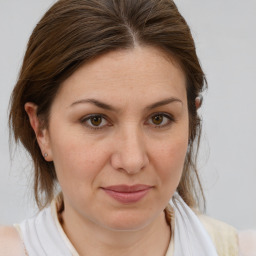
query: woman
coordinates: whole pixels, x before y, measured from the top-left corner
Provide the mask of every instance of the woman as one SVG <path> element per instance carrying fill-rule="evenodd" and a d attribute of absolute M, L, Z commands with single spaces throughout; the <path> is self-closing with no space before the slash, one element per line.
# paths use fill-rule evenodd
<path fill-rule="evenodd" d="M 197 111 L 201 104 L 201 94 L 205 85 L 205 77 L 198 60 L 189 27 L 171 0 L 60 0 L 49 10 L 37 25 L 31 36 L 19 78 L 12 94 L 10 116 L 10 123 L 16 141 L 21 141 L 33 159 L 35 172 L 34 183 L 35 199 L 41 211 L 37 216 L 12 227 L 1 228 L 0 255 L 149 255 L 239 255 L 238 234 L 234 228 L 201 215 L 197 209 L 200 196 L 196 189 L 200 183 L 197 173 L 195 161 L 201 126 Z M 243 242 L 239 248 L 245 254 Z"/>

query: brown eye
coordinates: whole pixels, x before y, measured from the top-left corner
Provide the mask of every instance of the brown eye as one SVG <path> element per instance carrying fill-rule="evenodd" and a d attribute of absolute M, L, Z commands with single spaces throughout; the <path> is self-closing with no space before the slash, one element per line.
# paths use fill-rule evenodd
<path fill-rule="evenodd" d="M 102 117 L 100 116 L 92 116 L 90 119 L 90 123 L 94 126 L 99 126 L 102 122 Z"/>
<path fill-rule="evenodd" d="M 168 126 L 172 124 L 175 120 L 173 116 L 171 114 L 167 113 L 157 113 L 155 114 L 150 116 L 149 120 L 147 121 L 147 125 L 148 124 L 154 128 L 163 128 Z"/>
<path fill-rule="evenodd" d="M 152 123 L 156 125 L 158 125 L 162 124 L 164 118 L 163 115 L 156 115 L 152 117 Z"/>
<path fill-rule="evenodd" d="M 95 129 L 94 130 L 98 129 L 102 129 L 108 127 L 106 126 L 110 126 L 110 124 L 104 116 L 100 114 L 94 114 L 90 115 L 83 117 L 80 121 L 83 125 L 91 129 Z"/>

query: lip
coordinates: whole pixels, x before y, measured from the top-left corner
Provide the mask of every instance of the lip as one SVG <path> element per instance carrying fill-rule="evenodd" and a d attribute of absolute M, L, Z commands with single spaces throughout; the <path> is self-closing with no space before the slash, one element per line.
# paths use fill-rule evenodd
<path fill-rule="evenodd" d="M 154 187 L 147 185 L 142 184 L 139 184 L 135 185 L 131 185 L 133 186 L 125 185 L 117 185 L 113 186 L 103 187 L 102 188 L 109 196 L 120 202 L 125 204 L 134 203 L 139 201 L 148 194 L 148 192 Z"/>

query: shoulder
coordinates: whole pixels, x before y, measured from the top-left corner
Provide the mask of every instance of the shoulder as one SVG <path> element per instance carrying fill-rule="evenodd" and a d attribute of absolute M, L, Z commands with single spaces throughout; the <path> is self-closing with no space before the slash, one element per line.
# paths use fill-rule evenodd
<path fill-rule="evenodd" d="M 242 256 L 256 256 L 256 230 L 245 230 L 247 231 L 243 231 L 239 232 L 239 243 L 240 251 Z"/>
<path fill-rule="evenodd" d="M 6 227 L 0 226 L 0 255 L 11 256 L 22 256 L 26 255 L 24 254 L 23 245 L 19 235 L 17 231 L 14 227 Z"/>
<path fill-rule="evenodd" d="M 226 235 L 226 236 L 233 235 L 237 236 L 238 234 L 237 229 L 230 225 L 226 223 L 210 217 L 205 215 L 200 214 L 198 216 L 200 220 L 207 230 L 208 230 L 215 233 Z"/>
<path fill-rule="evenodd" d="M 237 255 L 244 256 L 256 256 L 256 230 L 251 230 L 239 231 L 232 226 L 228 224 L 218 220 L 209 217 L 204 215 L 197 215 L 212 239 L 215 245 L 220 256 L 224 255 L 237 256 Z"/>
<path fill-rule="evenodd" d="M 222 256 L 223 255 L 237 256 L 239 253 L 239 242 L 238 231 L 232 226 L 228 224 L 223 222 L 204 215 L 200 215 L 198 216 L 211 238 L 218 252 L 218 255 Z"/>

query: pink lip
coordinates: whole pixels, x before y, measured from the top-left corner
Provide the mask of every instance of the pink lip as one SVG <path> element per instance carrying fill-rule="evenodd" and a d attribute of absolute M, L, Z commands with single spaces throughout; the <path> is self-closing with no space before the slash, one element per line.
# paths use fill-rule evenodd
<path fill-rule="evenodd" d="M 122 185 L 110 186 L 102 188 L 107 194 L 118 201 L 122 203 L 128 204 L 129 203 L 134 203 L 142 199 L 153 187 L 148 185 L 139 184 L 137 185 L 130 186 L 128 185 Z"/>

